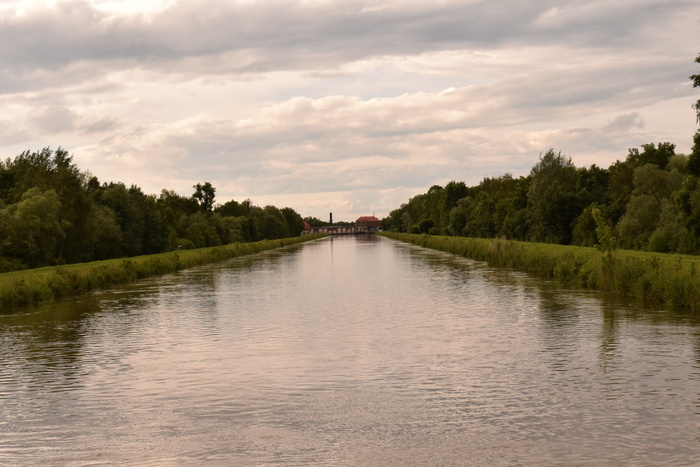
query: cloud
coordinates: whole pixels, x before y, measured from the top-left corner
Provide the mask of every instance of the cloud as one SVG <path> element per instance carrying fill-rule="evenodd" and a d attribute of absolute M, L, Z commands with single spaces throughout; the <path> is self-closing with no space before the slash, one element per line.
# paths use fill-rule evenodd
<path fill-rule="evenodd" d="M 227 72 L 258 73 L 289 69 L 324 69 L 372 57 L 392 55 L 413 55 L 424 52 L 470 48 L 490 50 L 505 46 L 527 47 L 556 42 L 582 47 L 610 47 L 610 41 L 632 42 L 643 35 L 651 21 L 661 22 L 678 14 L 693 3 L 688 0 L 645 1 L 642 8 L 638 1 L 598 2 L 528 2 L 444 1 L 436 5 L 424 2 L 388 2 L 378 9 L 369 1 L 322 2 L 225 2 L 213 0 L 183 1 L 172 3 L 149 15 L 115 15 L 85 1 L 60 1 L 51 6 L 33 8 L 22 14 L 9 10 L 0 14 L 0 64 L 13 67 L 58 69 L 76 62 L 129 60 L 154 66 L 169 61 L 229 54 L 237 59 L 228 63 Z"/>
<path fill-rule="evenodd" d="M 674 141 L 681 152 L 690 147 L 695 120 L 690 104 L 698 99 L 687 78 L 698 71 L 692 61 L 697 54 L 692 38 L 700 18 L 700 6 L 693 0 L 661 0 L 498 2 L 476 0 L 412 1 L 256 1 L 192 0 L 151 2 L 55 1 L 0 1 L 0 101 L 4 109 L 0 129 L 0 145 L 8 156 L 17 149 L 64 146 L 74 153 L 78 164 L 104 180 L 134 183 L 155 194 L 165 187 L 190 195 L 193 183 L 212 181 L 220 200 L 254 198 L 254 202 L 290 205 L 305 215 L 326 215 L 329 210 L 356 214 L 376 210 L 380 216 L 432 185 L 460 179 L 474 185 L 486 176 L 527 174 L 539 155 L 550 148 L 571 155 L 578 164 L 606 165 L 626 155 L 627 148 L 653 141 Z"/>
<path fill-rule="evenodd" d="M 153 182 L 181 180 L 180 186 L 187 187 L 198 181 L 207 180 L 227 187 L 219 190 L 220 195 L 239 198 L 248 195 L 273 195 L 320 192 L 348 192 L 360 190 L 380 190 L 387 187 L 422 187 L 457 179 L 478 183 L 483 176 L 495 176 L 514 171 L 528 172 L 534 156 L 550 147 L 567 148 L 598 152 L 608 147 L 625 148 L 631 132 L 643 129 L 643 117 L 638 113 L 619 115 L 600 128 L 575 128 L 527 132 L 506 126 L 498 137 L 476 127 L 476 122 L 491 114 L 500 114 L 506 111 L 498 101 L 484 114 L 483 101 L 477 106 L 470 105 L 475 91 L 465 88 L 430 94 L 421 93 L 390 98 L 364 100 L 348 96 L 329 96 L 319 99 L 297 98 L 264 107 L 256 114 L 242 120 L 231 120 L 203 114 L 165 125 L 154 125 L 118 135 L 95 145 L 77 148 L 76 153 L 91 167 L 122 165 L 130 167 L 136 172 L 157 173 L 162 179 L 149 180 L 146 185 L 153 193 L 169 186 L 154 186 Z"/>
<path fill-rule="evenodd" d="M 75 113 L 71 110 L 65 107 L 59 106 L 52 106 L 36 111 L 30 118 L 31 122 L 38 132 L 60 133 L 66 131 L 73 130 L 75 125 L 76 117 Z"/>
<path fill-rule="evenodd" d="M 645 127 L 645 119 L 637 112 L 634 112 L 617 116 L 603 127 L 603 131 L 608 132 L 621 132 L 628 131 L 635 128 L 642 129 Z"/>

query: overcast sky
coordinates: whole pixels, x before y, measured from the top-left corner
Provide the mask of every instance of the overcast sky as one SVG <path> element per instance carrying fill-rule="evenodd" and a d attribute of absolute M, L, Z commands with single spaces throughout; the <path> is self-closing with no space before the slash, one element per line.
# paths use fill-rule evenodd
<path fill-rule="evenodd" d="M 80 169 L 90 171 L 103 182 L 119 181 L 140 186 L 146 193 L 157 194 L 164 188 L 189 196 L 195 183 L 209 181 L 216 187 L 217 202 L 250 199 L 257 205 L 290 206 L 304 216 L 349 220 L 374 213 L 381 217 L 431 186 L 457 180 L 476 186 L 485 176 L 525 175 L 549 147 L 570 156 L 578 167 L 594 164 L 604 167 L 627 156 L 627 149 L 651 142 L 675 142 L 677 152 L 689 153 L 696 124 L 692 103 L 700 96 L 687 77 L 700 71 L 694 59 L 700 52 L 700 3 L 696 0 L 438 0 L 386 1 L 338 0 L 22 1 L 0 0 L 0 157 L 14 157 L 22 151 L 61 146 L 71 152 Z"/>

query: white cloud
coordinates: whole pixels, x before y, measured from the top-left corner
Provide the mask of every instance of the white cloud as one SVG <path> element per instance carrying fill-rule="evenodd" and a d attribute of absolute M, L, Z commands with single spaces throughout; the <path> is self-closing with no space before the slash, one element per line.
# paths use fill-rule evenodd
<path fill-rule="evenodd" d="M 292 206 L 304 215 L 352 217 L 374 211 L 383 216 L 415 194 L 454 179 L 476 184 L 485 176 L 525 173 L 549 147 L 572 156 L 576 163 L 606 165 L 626 155 L 627 148 L 654 141 L 673 141 L 681 152 L 689 151 L 695 120 L 690 104 L 698 98 L 687 77 L 698 71 L 692 60 L 698 53 L 692 40 L 700 18 L 700 5 L 690 0 L 497 2 L 477 1 L 406 2 L 346 1 L 100 1 L 0 2 L 0 105 L 0 142 L 5 158 L 25 149 L 61 145 L 74 153 L 80 166 L 103 179 L 134 183 L 155 194 L 165 187 L 189 195 L 193 184 L 206 180 L 215 184 L 219 200 L 249 198 L 255 202 Z"/>

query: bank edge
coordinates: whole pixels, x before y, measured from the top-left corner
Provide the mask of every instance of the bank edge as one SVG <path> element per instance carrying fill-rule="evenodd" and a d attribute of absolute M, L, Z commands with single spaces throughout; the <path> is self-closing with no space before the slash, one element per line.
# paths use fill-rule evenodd
<path fill-rule="evenodd" d="M 491 266 L 510 268 L 544 277 L 558 279 L 568 284 L 636 298 L 651 303 L 669 304 L 675 307 L 689 308 L 694 311 L 700 310 L 700 256 L 665 254 L 625 250 L 603 253 L 594 248 L 513 241 L 505 239 L 488 239 L 381 232 L 382 236 L 432 249 L 443 251 L 485 262 Z"/>
<path fill-rule="evenodd" d="M 193 267 L 237 257 L 297 244 L 321 238 L 325 235 L 307 235 L 305 236 L 246 243 L 235 243 L 227 245 L 126 258 L 17 271 L 0 274 L 0 312 L 7 311 L 15 308 L 82 294 L 92 291 L 145 278 L 174 272 Z"/>

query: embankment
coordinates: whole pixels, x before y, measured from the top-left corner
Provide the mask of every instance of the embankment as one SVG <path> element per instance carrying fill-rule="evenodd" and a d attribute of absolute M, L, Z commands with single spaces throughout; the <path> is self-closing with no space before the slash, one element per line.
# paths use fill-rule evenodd
<path fill-rule="evenodd" d="M 624 250 L 619 250 L 610 254 L 602 253 L 593 248 L 511 241 L 503 239 L 486 239 L 406 234 L 383 231 L 380 235 L 390 238 L 487 262 L 490 266 L 511 268 L 541 276 L 560 280 L 572 285 L 591 288 L 637 298 L 645 301 L 700 310 L 700 260 L 699 256 L 674 255 Z"/>
<path fill-rule="evenodd" d="M 291 245 L 319 238 L 324 235 L 309 235 L 297 237 L 248 243 L 237 243 L 217 247 L 187 250 L 152 255 L 26 270 L 0 274 L 0 311 L 15 307 L 28 305 L 74 295 L 79 295 L 89 291 L 148 277 L 175 272 L 184 269 L 227 259 Z"/>

